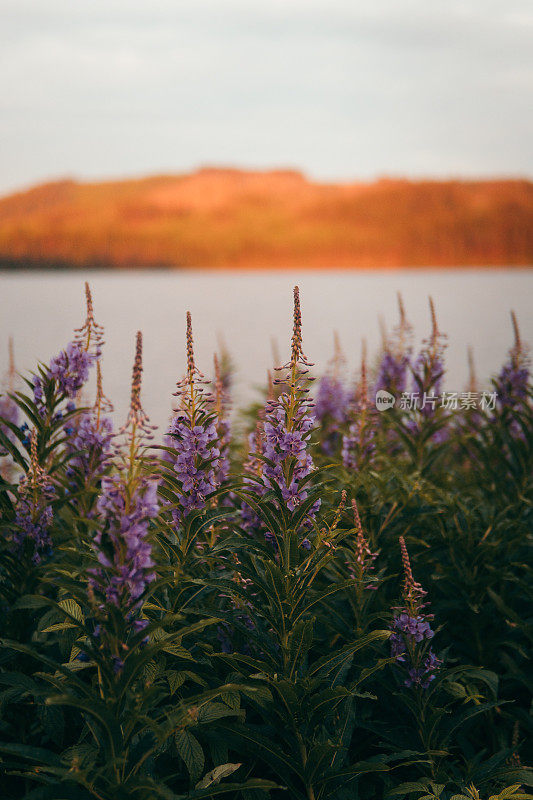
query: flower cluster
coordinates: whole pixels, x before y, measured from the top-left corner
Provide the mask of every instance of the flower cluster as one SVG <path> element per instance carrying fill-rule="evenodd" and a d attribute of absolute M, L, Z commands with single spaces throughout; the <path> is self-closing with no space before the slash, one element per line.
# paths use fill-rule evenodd
<path fill-rule="evenodd" d="M 65 349 L 52 359 L 48 368 L 48 377 L 55 380 L 59 393 L 74 399 L 88 378 L 89 370 L 95 360 L 95 356 L 87 351 L 77 342 L 70 342 Z M 38 390 L 42 385 L 40 379 L 36 378 L 35 388 Z"/>
<path fill-rule="evenodd" d="M 159 509 L 157 494 L 158 480 L 149 477 L 142 473 L 144 439 L 153 430 L 142 408 L 140 397 L 142 366 L 142 335 L 138 331 L 132 381 L 132 396 L 128 420 L 122 431 L 126 436 L 128 455 L 121 470 L 115 475 L 103 478 L 101 492 L 97 502 L 100 527 L 94 538 L 94 546 L 99 566 L 91 570 L 90 587 L 93 592 L 99 592 L 107 603 L 133 611 L 138 609 L 139 601 L 148 584 L 155 579 L 154 565 L 151 555 L 151 545 L 148 539 L 149 521 L 157 516 Z"/>
<path fill-rule="evenodd" d="M 220 450 L 218 446 L 217 416 L 211 412 L 212 398 L 203 394 L 203 384 L 207 383 L 195 364 L 191 315 L 187 312 L 187 374 L 178 384 L 176 395 L 180 398 L 180 406 L 177 410 L 168 430 L 165 442 L 174 449 L 167 455 L 182 487 L 179 496 L 179 508 L 173 511 L 174 520 L 179 523 L 193 510 L 201 510 L 205 508 L 208 496 L 214 492 L 219 482 L 221 463 Z"/>
<path fill-rule="evenodd" d="M 443 375 L 445 371 L 443 357 L 445 346 L 446 335 L 439 331 L 433 300 L 429 298 L 432 329 L 430 337 L 423 342 L 423 346 L 412 367 L 413 385 L 413 392 L 419 392 L 420 396 L 432 394 L 437 395 L 441 392 Z M 427 403 L 422 406 L 421 412 L 426 415 L 432 414 L 434 410 L 431 403 Z"/>
<path fill-rule="evenodd" d="M 412 328 L 407 320 L 401 295 L 398 292 L 398 300 L 400 320 L 390 339 L 384 334 L 383 350 L 376 378 L 374 392 L 384 390 L 396 395 L 400 395 L 407 389 L 407 380 L 411 357 L 411 340 Z"/>
<path fill-rule="evenodd" d="M 349 470 L 358 470 L 371 463 L 375 447 L 375 432 L 374 415 L 368 399 L 368 388 L 366 358 L 365 348 L 363 348 L 360 381 L 348 413 L 351 420 L 347 433 L 343 436 L 341 456 L 344 467 Z"/>
<path fill-rule="evenodd" d="M 526 349 L 522 343 L 515 313 L 511 312 L 515 340 L 513 346 L 509 352 L 509 356 L 496 380 L 497 400 L 500 410 L 507 409 L 513 410 L 519 407 L 528 396 L 530 372 L 530 365 Z"/>
<path fill-rule="evenodd" d="M 53 513 L 51 502 L 54 498 L 56 493 L 47 475 L 39 464 L 37 448 L 37 437 L 35 431 L 31 434 L 31 445 L 30 462 L 28 471 L 19 484 L 17 501 L 15 505 L 15 524 L 16 528 L 13 535 L 13 541 L 19 553 L 29 553 L 33 564 L 39 564 L 44 556 L 49 557 L 52 553 L 52 543 L 50 530 L 53 519 Z"/>
<path fill-rule="evenodd" d="M 207 497 L 217 488 L 216 474 L 219 464 L 219 451 L 216 446 L 217 438 L 217 431 L 213 420 L 207 424 L 199 424 L 191 427 L 190 420 L 185 413 L 178 413 L 173 419 L 169 428 L 168 434 L 173 443 L 176 452 L 175 456 L 174 469 L 181 484 L 182 492 L 180 496 L 183 516 L 187 514 L 192 510 L 205 508 Z"/>
<path fill-rule="evenodd" d="M 214 359 L 215 377 L 215 400 L 216 430 L 218 441 L 218 447 L 220 456 L 216 473 L 216 483 L 220 485 L 226 481 L 228 477 L 230 469 L 230 457 L 231 427 L 228 415 L 229 410 L 228 391 L 226 387 L 230 385 L 221 368 L 218 357 L 215 353 Z"/>
<path fill-rule="evenodd" d="M 315 425 L 315 418 L 310 412 L 312 405 L 308 397 L 309 390 L 305 385 L 309 380 L 307 367 L 311 366 L 302 352 L 301 323 L 301 314 L 298 287 L 294 288 L 294 322 L 290 363 L 278 369 L 286 370 L 285 376 L 276 382 L 284 385 L 287 389 L 276 399 L 269 400 L 265 410 L 263 454 L 266 460 L 263 466 L 263 483 L 268 488 L 277 487 L 287 508 L 292 511 L 308 497 L 308 491 L 301 483 L 309 476 L 313 469 L 313 460 L 308 451 L 309 436 Z M 308 519 L 313 519 L 318 509 L 316 503 L 309 511 Z"/>
<path fill-rule="evenodd" d="M 319 381 L 314 410 L 315 417 L 322 427 L 321 445 L 324 452 L 328 455 L 333 455 L 340 440 L 339 430 L 346 419 L 346 414 L 350 399 L 348 391 L 341 376 L 345 360 L 336 334 L 335 339 L 335 350 L 330 369 L 322 377 Z"/>
<path fill-rule="evenodd" d="M 72 455 L 67 470 L 67 475 L 73 475 L 77 469 L 87 483 L 100 479 L 112 455 L 113 425 L 111 418 L 103 415 L 103 411 L 112 411 L 112 406 L 103 393 L 102 382 L 101 364 L 97 361 L 97 395 L 95 404 L 93 408 L 74 417 L 70 427 L 65 431 L 70 434 L 67 444 L 67 451 Z"/>
<path fill-rule="evenodd" d="M 69 452 L 73 454 L 69 464 L 69 470 L 76 468 L 86 476 L 93 478 L 101 473 L 111 455 L 111 445 L 113 437 L 113 427 L 112 420 L 108 417 L 98 418 L 91 410 L 83 413 L 75 421 L 75 427 L 73 427 L 73 436 L 69 439 L 67 448 Z"/>
<path fill-rule="evenodd" d="M 398 609 L 391 623 L 391 655 L 396 661 L 408 673 L 403 684 L 408 687 L 419 686 L 424 689 L 428 687 L 435 676 L 441 662 L 432 650 L 425 643 L 433 638 L 435 632 L 431 629 L 430 622 L 432 616 L 424 612 L 425 603 L 423 601 L 426 593 L 414 579 L 404 538 L 400 537 L 404 578 L 402 597 L 404 605 Z"/>
<path fill-rule="evenodd" d="M 102 492 L 96 505 L 102 527 L 95 536 L 94 541 L 99 567 L 92 570 L 90 586 L 104 595 L 107 602 L 119 607 L 134 608 L 150 582 L 155 579 L 154 564 L 151 555 L 151 545 L 147 538 L 150 519 L 157 517 L 159 507 L 157 496 L 157 480 L 144 478 L 138 479 L 133 487 L 126 486 L 122 476 L 104 477 L 102 484 Z"/>

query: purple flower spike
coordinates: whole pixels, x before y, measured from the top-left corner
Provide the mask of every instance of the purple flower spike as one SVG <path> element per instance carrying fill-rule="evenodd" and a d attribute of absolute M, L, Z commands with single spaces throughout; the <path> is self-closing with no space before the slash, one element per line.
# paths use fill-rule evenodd
<path fill-rule="evenodd" d="M 95 551 L 100 567 L 93 569 L 90 581 L 92 588 L 103 594 L 108 602 L 116 606 L 134 607 L 149 583 L 155 579 L 154 564 L 151 557 L 151 545 L 147 538 L 150 519 L 156 518 L 158 512 L 157 489 L 157 481 L 144 478 L 138 480 L 133 492 L 128 491 L 120 475 L 102 479 L 102 493 L 98 500 L 97 507 L 102 523 L 102 529 L 98 531 L 94 539 Z"/>
<path fill-rule="evenodd" d="M 263 463 L 262 474 L 263 485 L 268 489 L 276 487 L 280 490 L 283 500 L 290 511 L 294 511 L 308 496 L 307 489 L 301 486 L 302 481 L 314 470 L 313 459 L 307 451 L 309 437 L 315 426 L 315 417 L 311 412 L 313 405 L 308 397 L 308 390 L 305 384 L 310 380 L 307 367 L 311 366 L 302 351 L 301 318 L 298 286 L 294 289 L 294 320 L 291 361 L 280 369 L 285 370 L 285 376 L 277 382 L 285 385 L 286 389 L 278 398 L 269 400 L 265 410 L 265 420 L 263 428 L 263 455 L 271 463 Z M 308 512 L 307 520 L 310 521 L 316 514 L 319 505 L 315 504 Z M 290 478 L 285 468 L 289 463 L 289 459 L 293 460 Z"/>
<path fill-rule="evenodd" d="M 426 593 L 414 579 L 408 554 L 404 539 L 400 537 L 404 575 L 404 583 L 402 595 L 404 603 L 403 607 L 398 608 L 391 624 L 392 633 L 390 639 L 391 655 L 407 674 L 403 684 L 407 687 L 418 686 L 424 689 L 428 688 L 442 662 L 437 657 L 431 648 L 427 647 L 427 642 L 433 638 L 434 632 L 429 624 L 432 616 L 424 612 L 425 603 L 423 601 Z"/>
<path fill-rule="evenodd" d="M 15 523 L 16 529 L 13 535 L 13 542 L 19 552 L 23 552 L 29 545 L 32 563 L 36 565 L 41 563 L 43 556 L 49 557 L 52 553 L 52 544 L 50 529 L 53 519 L 53 512 L 50 503 L 55 495 L 55 491 L 48 477 L 39 464 L 37 449 L 37 438 L 34 430 L 31 439 L 30 465 L 27 473 L 20 481 L 17 501 L 15 507 Z"/>
<path fill-rule="evenodd" d="M 344 467 L 349 470 L 359 470 L 371 463 L 375 449 L 375 423 L 374 416 L 368 400 L 368 390 L 366 356 L 366 350 L 363 346 L 360 380 L 351 405 L 348 412 L 348 416 L 351 421 L 347 433 L 343 437 L 341 454 Z"/>
<path fill-rule="evenodd" d="M 75 398 L 77 394 L 87 380 L 89 375 L 89 370 L 96 360 L 96 356 L 83 349 L 79 343 L 75 342 L 70 342 L 64 350 L 51 360 L 48 370 L 49 377 L 54 378 L 56 382 L 59 392 L 70 398 Z"/>
<path fill-rule="evenodd" d="M 220 442 L 220 432 L 221 410 L 219 416 L 212 411 L 212 397 L 203 395 L 203 384 L 209 383 L 195 365 L 191 316 L 187 311 L 187 374 L 178 384 L 176 395 L 180 398 L 180 405 L 169 427 L 165 441 L 168 446 L 174 448 L 175 453 L 168 453 L 165 460 L 172 466 L 181 485 L 179 497 L 180 508 L 172 510 L 174 521 L 179 525 L 191 511 L 205 509 L 209 497 L 218 487 L 221 479 L 228 475 L 225 468 L 229 469 L 228 452 L 229 441 Z M 225 450 L 222 456 L 219 445 L 223 445 Z"/>
<path fill-rule="evenodd" d="M 522 343 L 515 313 L 511 312 L 515 341 L 513 346 L 509 352 L 508 359 L 494 383 L 496 389 L 498 414 L 493 415 L 493 422 L 505 411 L 517 411 L 526 400 L 529 394 L 530 376 L 530 363 L 526 347 Z M 516 420 L 511 420 L 511 430 L 519 438 L 523 438 L 524 434 L 523 430 Z"/>

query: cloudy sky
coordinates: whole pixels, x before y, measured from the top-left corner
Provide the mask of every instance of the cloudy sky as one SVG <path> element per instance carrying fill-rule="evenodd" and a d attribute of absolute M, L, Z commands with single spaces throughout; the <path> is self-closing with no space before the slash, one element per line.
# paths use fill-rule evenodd
<path fill-rule="evenodd" d="M 203 164 L 227 164 L 253 167 L 294 166 L 319 179 L 357 180 L 382 175 L 442 176 L 533 175 L 533 3 L 529 0 L 189 0 L 0 0 L 0 193 L 60 175 L 89 178 L 187 170 Z"/>

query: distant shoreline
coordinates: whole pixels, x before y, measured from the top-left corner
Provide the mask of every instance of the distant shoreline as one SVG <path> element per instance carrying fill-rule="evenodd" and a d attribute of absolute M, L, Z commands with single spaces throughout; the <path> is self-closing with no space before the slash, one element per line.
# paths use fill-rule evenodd
<path fill-rule="evenodd" d="M 233 274 L 240 273 L 244 274 L 278 272 L 368 273 L 397 272 L 403 271 L 416 272 L 425 272 L 429 271 L 442 272 L 448 271 L 461 272 L 473 271 L 488 272 L 492 271 L 521 272 L 533 271 L 533 264 L 491 264 L 477 265 L 473 264 L 449 265 L 388 265 L 371 267 L 365 266 L 352 267 L 339 265 L 323 266 L 314 265 L 308 266 L 300 264 L 288 265 L 275 264 L 267 266 L 243 266 L 235 267 L 230 265 L 193 267 L 153 266 L 144 267 L 136 265 L 119 267 L 105 265 L 51 264 L 36 263 L 31 265 L 25 264 L 7 264 L 0 262 L 0 274 L 24 274 L 39 273 L 44 274 L 85 273 L 114 274 L 127 273 L 165 274 L 178 273 L 199 274 L 208 272 L 219 273 L 227 272 Z"/>
<path fill-rule="evenodd" d="M 439 268 L 531 268 L 533 264 L 533 181 L 522 179 L 465 180 L 435 180 L 381 179 L 372 183 L 326 184 L 311 181 L 296 171 L 252 171 L 213 168 L 182 175 L 157 175 L 152 177 L 94 183 L 65 180 L 45 184 L 0 199 L 0 268 L 13 270 L 132 269 L 180 270 L 185 268 L 210 269 L 286 270 L 291 269 L 321 270 L 333 263 L 336 270 L 378 269 L 382 270 Z"/>

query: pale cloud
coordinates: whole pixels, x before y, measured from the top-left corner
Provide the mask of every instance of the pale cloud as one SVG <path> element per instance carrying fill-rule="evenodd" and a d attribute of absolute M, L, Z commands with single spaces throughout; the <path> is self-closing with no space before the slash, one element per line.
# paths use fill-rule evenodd
<path fill-rule="evenodd" d="M 203 163 L 228 163 L 246 166 L 296 166 L 321 179 L 366 178 L 381 174 L 442 175 L 533 174 L 533 58 L 531 44 L 533 13 L 531 0 L 367 0 L 157 0 L 3 0 L 0 14 L 0 191 L 57 175 L 91 177 L 189 169 Z"/>

